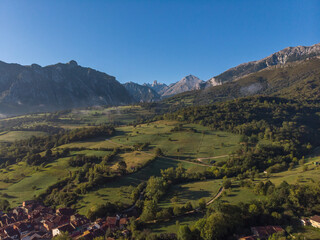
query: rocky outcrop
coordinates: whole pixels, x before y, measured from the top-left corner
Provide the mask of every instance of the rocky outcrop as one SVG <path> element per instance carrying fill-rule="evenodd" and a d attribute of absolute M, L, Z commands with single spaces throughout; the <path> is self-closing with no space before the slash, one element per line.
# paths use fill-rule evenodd
<path fill-rule="evenodd" d="M 12 114 L 33 112 L 46 111 L 53 111 L 72 108 L 85 107 L 99 105 L 121 105 L 133 102 L 132 98 L 126 90 L 114 77 L 92 69 L 79 66 L 76 61 L 71 61 L 66 64 L 60 63 L 44 67 L 34 64 L 30 66 L 24 66 L 17 64 L 11 64 L 0 62 L 0 113 L 5 114 L 7 113 Z"/>
<path fill-rule="evenodd" d="M 160 100 L 160 98 L 161 98 L 159 94 L 151 88 L 147 86 L 140 85 L 136 83 L 132 82 L 130 82 L 123 84 L 123 85 L 136 102 L 154 102 Z"/>
<path fill-rule="evenodd" d="M 189 75 L 183 78 L 178 82 L 170 85 L 166 91 L 161 95 L 164 97 L 169 97 L 177 94 L 180 93 L 188 91 L 197 90 L 201 89 L 201 85 L 205 82 L 195 76 L 191 75 Z"/>
<path fill-rule="evenodd" d="M 228 82 L 234 81 L 240 79 L 240 78 L 252 73 L 257 72 L 270 66 L 279 65 L 283 65 L 287 63 L 298 61 L 306 59 L 320 55 L 320 43 L 310 46 L 304 46 L 290 47 L 286 48 L 267 57 L 260 60 L 241 64 L 228 70 L 213 78 L 206 82 L 206 87 L 219 85 L 223 83 Z"/>

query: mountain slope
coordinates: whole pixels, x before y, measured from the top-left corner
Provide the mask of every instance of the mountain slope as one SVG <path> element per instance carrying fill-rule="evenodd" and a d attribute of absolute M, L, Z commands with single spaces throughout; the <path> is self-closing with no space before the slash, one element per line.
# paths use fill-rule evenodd
<path fill-rule="evenodd" d="M 193 90 L 196 90 L 201 88 L 201 84 L 202 84 L 205 82 L 192 75 L 189 75 L 183 78 L 178 82 L 170 85 L 166 91 L 162 94 L 163 97 L 167 97 L 172 96 L 176 94 Z"/>
<path fill-rule="evenodd" d="M 154 102 L 160 100 L 160 95 L 155 91 L 151 88 L 147 86 L 140 85 L 136 83 L 132 82 L 130 82 L 123 84 L 123 85 L 136 102 Z"/>
<path fill-rule="evenodd" d="M 290 47 L 286 48 L 267 57 L 260 60 L 250 62 L 241 64 L 226 71 L 217 76 L 212 78 L 206 82 L 206 87 L 213 85 L 218 85 L 222 83 L 233 81 L 251 73 L 257 72 L 270 66 L 278 65 L 282 65 L 288 63 L 302 60 L 316 56 L 320 56 L 320 43 L 310 46 L 304 46 Z"/>
<path fill-rule="evenodd" d="M 30 66 L 24 66 L 17 64 L 8 64 L 0 61 L 0 113 L 18 114 L 23 113 L 43 111 L 52 111 L 70 108 L 93 106 L 94 105 L 119 105 L 131 103 L 133 99 L 122 85 L 113 77 L 90 68 L 86 68 L 79 66 L 75 61 L 71 61 L 66 64 L 60 63 L 44 67 L 34 64 Z"/>
<path fill-rule="evenodd" d="M 146 86 L 152 89 L 156 92 L 161 96 L 168 88 L 168 86 L 167 85 L 163 83 L 159 83 L 155 80 L 152 84 L 146 83 L 142 85 L 145 86 Z"/>
<path fill-rule="evenodd" d="M 281 65 L 271 66 L 258 72 L 250 74 L 241 78 L 236 81 L 226 83 L 222 85 L 204 89 L 204 90 L 193 91 L 179 94 L 163 101 L 165 103 L 173 105 L 183 103 L 200 105 L 242 97 L 261 94 L 268 95 L 272 95 L 303 100 L 320 100 L 320 58 L 318 57 Z"/>

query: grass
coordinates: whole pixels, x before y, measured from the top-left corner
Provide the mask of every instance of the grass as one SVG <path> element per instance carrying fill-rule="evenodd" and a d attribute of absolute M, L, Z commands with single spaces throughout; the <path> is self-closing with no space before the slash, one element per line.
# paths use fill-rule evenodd
<path fill-rule="evenodd" d="M 318 166 L 314 165 L 314 162 L 320 161 L 320 157 L 318 156 L 316 157 L 312 157 L 306 158 L 306 162 L 302 165 L 295 166 L 293 169 L 277 173 L 273 173 L 269 179 L 272 182 L 276 185 L 277 185 L 281 184 L 284 180 L 290 184 L 294 184 L 298 183 L 303 184 L 307 184 L 313 182 L 319 182 L 320 180 L 320 166 Z M 268 179 L 264 178 L 259 178 L 258 180 L 266 181 Z M 308 170 L 304 171 L 304 166 L 307 166 Z"/>
<path fill-rule="evenodd" d="M 148 110 L 147 110 L 142 107 L 137 105 L 138 106 L 121 106 L 105 108 L 101 107 L 97 108 L 78 110 L 74 110 L 70 113 L 62 116 L 60 119 L 67 120 L 71 119 L 76 120 L 85 124 L 93 124 L 97 125 L 106 123 L 111 122 L 111 123 L 116 122 L 122 124 L 128 124 L 134 122 L 137 118 L 142 117 L 149 116 L 147 115 L 153 114 Z"/>
<path fill-rule="evenodd" d="M 193 206 L 196 206 L 199 199 L 204 198 L 207 202 L 214 197 L 217 193 L 222 184 L 222 180 L 209 180 L 205 181 L 202 181 L 176 185 L 172 186 L 166 195 L 166 197 L 160 202 L 159 207 L 167 207 L 176 205 L 180 206 L 186 204 L 187 202 L 191 202 Z M 175 195 L 178 199 L 178 202 L 173 203 L 170 201 Z"/>
<path fill-rule="evenodd" d="M 1 192 L 10 195 L 8 200 L 11 204 L 11 206 L 16 206 L 22 203 L 23 201 L 32 199 L 34 195 L 38 195 L 45 191 L 47 187 L 48 187 L 56 182 L 60 179 L 68 175 L 73 169 L 68 166 L 68 158 L 61 158 L 49 164 L 43 168 L 39 167 L 34 167 L 28 166 L 22 162 L 18 164 L 14 165 L 7 171 L 2 171 L 1 175 L 1 179 L 8 178 L 12 181 L 9 183 L 0 182 L 0 186 L 2 187 Z"/>
<path fill-rule="evenodd" d="M 145 165 L 148 161 L 149 160 L 154 157 L 154 155 L 140 151 L 135 151 L 131 152 L 118 154 L 113 162 L 115 162 L 115 163 L 112 167 L 114 170 L 117 166 L 117 164 L 116 163 L 120 161 L 125 161 L 125 162 L 127 166 L 127 170 L 130 171 L 136 167 L 140 167 L 139 168 Z"/>
<path fill-rule="evenodd" d="M 12 142 L 14 141 L 27 139 L 33 136 L 43 136 L 48 135 L 44 132 L 36 131 L 10 131 L 3 134 L 0 134 L 0 142 Z"/>
<path fill-rule="evenodd" d="M 156 147 L 161 148 L 164 153 L 168 156 L 180 159 L 192 159 L 222 156 L 225 157 L 214 159 L 215 161 L 224 160 L 226 159 L 225 155 L 233 152 L 239 148 L 239 135 L 218 131 L 212 131 L 203 126 L 194 124 L 185 124 L 184 127 L 185 131 L 177 132 L 170 132 L 179 123 L 174 121 L 160 121 L 152 123 L 135 126 L 126 126 L 117 128 L 116 135 L 108 139 L 103 138 L 99 138 L 88 141 L 76 142 L 60 146 L 59 148 L 72 148 L 76 147 L 93 148 L 112 148 L 124 146 L 133 146 L 139 143 L 150 143 L 150 152 Z M 196 133 L 192 132 L 191 128 L 196 129 Z M 212 160 L 203 160 L 208 162 Z"/>
<path fill-rule="evenodd" d="M 107 151 L 93 150 L 88 149 L 88 150 L 75 151 L 71 151 L 70 155 L 79 155 L 94 156 L 103 157 L 111 153 L 111 151 Z"/>
<path fill-rule="evenodd" d="M 314 240 L 319 240 L 320 238 L 320 229 L 315 228 L 311 226 L 305 226 L 298 232 L 293 234 L 297 239 L 298 235 L 299 237 L 303 237 L 303 239 Z"/>
<path fill-rule="evenodd" d="M 152 176 L 160 176 L 161 169 L 166 169 L 170 167 L 177 167 L 180 162 L 185 168 L 186 168 L 192 171 L 198 171 L 205 170 L 205 167 L 197 165 L 192 163 L 176 161 L 171 159 L 158 158 L 139 171 L 119 178 L 115 181 L 110 182 L 90 193 L 83 196 L 77 207 L 80 213 L 85 214 L 92 206 L 105 203 L 106 201 L 113 202 L 121 201 L 122 203 L 130 205 L 132 202 L 130 198 L 131 190 L 135 187 L 140 183 L 147 180 Z"/>
<path fill-rule="evenodd" d="M 160 147 L 166 155 L 184 158 L 190 158 L 211 157 L 229 154 L 239 148 L 239 136 L 234 134 L 217 131 L 212 131 L 203 126 L 194 124 L 187 124 L 183 125 L 185 131 L 175 132 L 169 132 L 179 123 L 174 121 L 160 121 L 152 123 L 139 125 L 135 127 L 130 126 L 119 128 L 117 129 L 118 135 L 110 139 L 114 142 L 125 145 L 134 145 L 138 143 L 150 142 L 151 147 Z M 197 133 L 191 132 L 191 128 L 196 129 Z"/>
<path fill-rule="evenodd" d="M 151 229 L 153 233 L 157 234 L 166 233 L 177 233 L 179 226 L 183 226 L 186 225 L 191 226 L 195 224 L 199 219 L 204 217 L 204 214 L 200 213 L 195 213 L 197 214 L 193 214 L 185 216 L 178 217 L 165 222 L 160 222 L 153 224 L 148 225 L 147 228 Z"/>
<path fill-rule="evenodd" d="M 252 189 L 245 188 L 241 187 L 234 187 L 230 190 L 225 190 L 226 194 L 222 194 L 221 200 L 224 202 L 225 202 L 236 205 L 237 204 L 241 202 L 246 203 L 247 203 L 253 200 L 262 200 L 266 198 L 265 196 L 255 194 Z"/>

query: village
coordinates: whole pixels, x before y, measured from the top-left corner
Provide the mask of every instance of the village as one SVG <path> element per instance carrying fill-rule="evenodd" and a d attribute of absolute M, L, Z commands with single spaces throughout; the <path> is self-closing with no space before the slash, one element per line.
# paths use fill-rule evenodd
<path fill-rule="evenodd" d="M 122 236 L 127 237 L 130 235 L 130 231 L 126 229 L 129 219 L 125 216 L 106 217 L 105 219 L 97 219 L 96 221 L 92 222 L 84 216 L 76 213 L 72 208 L 60 208 L 55 211 L 52 208 L 43 206 L 41 203 L 32 200 L 30 201 L 24 201 L 22 205 L 13 209 L 6 213 L 1 213 L 0 220 L 0 239 L 7 240 L 16 240 L 51 239 L 60 234 L 67 232 L 72 239 L 85 239 L 89 240 L 106 235 L 107 231 L 112 232 L 118 231 Z M 115 239 L 109 237 L 108 240 Z"/>

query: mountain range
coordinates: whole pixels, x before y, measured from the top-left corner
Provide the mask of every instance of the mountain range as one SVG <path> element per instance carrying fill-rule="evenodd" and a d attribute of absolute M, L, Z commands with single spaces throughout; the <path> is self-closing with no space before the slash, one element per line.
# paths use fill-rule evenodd
<path fill-rule="evenodd" d="M 86 107 L 98 105 L 122 105 L 140 102 L 155 102 L 163 99 L 164 102 L 171 102 L 185 100 L 200 104 L 256 94 L 274 94 L 289 91 L 288 89 L 305 89 L 301 82 L 311 80 L 316 81 L 319 67 L 320 43 L 309 47 L 301 46 L 286 48 L 263 59 L 241 64 L 205 81 L 193 75 L 188 75 L 177 82 L 169 85 L 155 81 L 151 84 L 147 83 L 142 85 L 131 82 L 120 84 L 114 77 L 102 72 L 93 69 L 79 66 L 74 60 L 64 64 L 60 63 L 53 65 L 42 67 L 36 64 L 29 66 L 24 66 L 17 64 L 10 64 L 0 61 L 0 116 L 45 111 L 53 111 L 65 109 Z"/>

